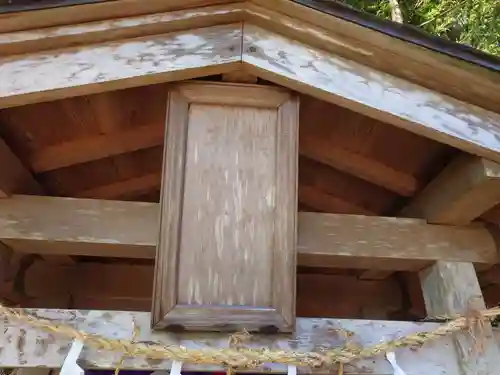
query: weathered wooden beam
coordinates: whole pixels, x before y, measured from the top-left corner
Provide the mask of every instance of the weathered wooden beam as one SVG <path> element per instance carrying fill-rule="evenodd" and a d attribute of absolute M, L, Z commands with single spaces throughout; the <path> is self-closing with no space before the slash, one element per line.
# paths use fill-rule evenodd
<path fill-rule="evenodd" d="M 459 261 L 493 265 L 497 259 L 497 250 L 491 234 L 481 224 L 459 227 L 426 224 L 425 220 L 413 219 L 310 213 L 300 212 L 298 218 L 298 261 L 300 265 L 354 268 L 375 268 L 387 270 L 418 270 L 427 264 L 438 260 Z M 17 252 L 45 254 L 60 254 L 154 259 L 158 233 L 158 204 L 150 203 L 30 196 L 14 196 L 0 200 L 0 239 Z"/>
<path fill-rule="evenodd" d="M 335 42 L 335 37 L 306 29 L 316 35 L 318 41 L 304 44 L 255 26 L 245 21 L 245 52 L 241 55 L 241 25 L 209 27 L 192 31 L 144 37 L 11 57 L 0 60 L 0 78 L 3 83 L 0 92 L 0 107 L 12 106 L 141 85 L 199 77 L 205 75 L 226 73 L 240 68 L 242 60 L 250 73 L 287 87 L 307 93 L 320 99 L 341 105 L 377 119 L 492 160 L 500 161 L 500 115 L 436 92 L 320 49 L 326 41 Z M 372 52 L 343 43 L 342 48 L 351 48 L 354 53 L 371 56 Z M 282 27 L 299 29 L 306 24 L 287 20 Z M 346 78 L 338 85 L 338 78 L 343 72 Z M 248 10 L 242 19 L 250 19 Z M 286 59 L 279 58 L 286 54 Z M 88 74 L 91 67 L 93 74 Z"/>
<path fill-rule="evenodd" d="M 2 166 L 0 169 L 0 198 L 4 198 L 12 194 L 43 194 L 43 189 L 35 179 L 31 173 L 23 164 L 6 143 L 3 139 L 0 138 L 0 165 Z"/>
<path fill-rule="evenodd" d="M 244 32 L 243 61 L 249 71 L 267 80 L 335 104 L 343 106 L 368 116 L 449 145 L 500 162 L 500 114 L 492 112 L 438 93 L 338 56 L 312 47 L 259 27 L 245 23 Z"/>
<path fill-rule="evenodd" d="M 400 214 L 407 217 L 425 218 L 428 222 L 436 224 L 467 225 L 500 202 L 500 164 L 479 157 L 468 155 L 461 155 L 454 160 L 430 183 L 402 210 Z"/>
<path fill-rule="evenodd" d="M 128 129 L 120 130 L 119 132 L 107 133 L 71 141 L 43 148 L 34 152 L 29 155 L 29 163 L 32 169 L 37 173 L 50 171 L 56 169 L 100 159 L 112 156 L 135 151 L 147 148 L 163 145 L 164 126 L 138 126 Z"/>
<path fill-rule="evenodd" d="M 82 24 L 75 24 L 76 20 L 72 17 L 70 25 L 56 26 L 32 30 L 20 31 L 0 34 L 0 55 L 24 54 L 48 50 L 94 44 L 117 40 L 169 33 L 183 30 L 207 27 L 237 22 L 241 21 L 243 9 L 239 3 L 171 11 L 162 13 L 148 14 L 132 17 L 120 18 L 115 16 L 110 19 Z M 47 17 L 52 20 L 54 15 Z M 0 30 L 4 27 L 2 22 Z"/>
<path fill-rule="evenodd" d="M 435 155 L 432 141 L 415 135 L 409 132 L 396 128 L 342 107 L 304 95 L 301 98 L 301 111 L 300 116 L 301 130 L 299 140 L 299 146 L 300 154 L 330 166 L 340 171 L 350 174 L 403 196 L 413 196 L 420 186 L 418 179 L 407 170 L 397 166 L 402 164 L 391 159 L 385 153 L 383 160 L 370 156 L 369 149 L 361 147 L 360 141 L 366 141 L 367 136 L 375 145 L 389 134 L 393 134 L 405 143 L 405 151 L 410 153 L 409 158 L 424 147 L 430 158 Z M 437 143 L 438 148 L 443 146 Z"/>
<path fill-rule="evenodd" d="M 344 335 L 338 332 L 342 329 L 354 333 L 351 337 L 352 342 L 364 347 L 411 333 L 433 330 L 439 326 L 434 323 L 325 319 L 311 319 L 297 318 L 296 323 L 296 330 L 292 336 L 284 335 L 253 335 L 252 340 L 242 343 L 241 347 L 258 348 L 267 347 L 286 350 L 307 351 L 318 350 L 318 344 L 323 349 L 344 346 Z M 214 348 L 227 348 L 229 344 L 228 335 L 219 333 L 170 333 L 150 330 L 150 314 L 145 312 L 62 310 L 50 310 L 35 309 L 26 311 L 40 318 L 51 320 L 55 323 L 69 324 L 78 329 L 101 335 L 108 338 L 131 340 L 135 326 L 139 332 L 137 341 L 170 345 L 181 345 L 187 349 Z M 0 322 L 0 328 L 4 334 L 0 336 L 0 367 L 39 367 L 60 368 L 69 349 L 70 340 L 62 336 L 34 330 L 30 326 L 9 322 L 3 319 Z M 435 342 L 426 344 L 418 349 L 400 349 L 396 350 L 398 365 L 410 375 L 426 375 L 433 374 L 454 375 L 460 372 L 457 357 L 450 339 L 445 337 Z M 392 367 L 384 357 L 378 356 L 373 358 L 359 360 L 344 366 L 344 375 L 353 374 L 368 373 L 376 375 L 388 375 L 393 373 Z M 87 368 L 114 369 L 122 354 L 106 351 L 97 351 L 89 347 L 83 351 L 80 364 Z M 127 369 L 169 370 L 171 363 L 167 360 L 153 360 L 142 357 L 126 357 L 120 368 Z M 221 370 L 219 366 L 193 365 L 187 363 L 183 369 L 208 371 Z M 266 363 L 260 370 L 268 372 L 286 372 L 286 366 Z M 325 373 L 325 369 L 311 371 L 317 373 Z M 331 372 L 338 371 L 332 367 Z"/>
<path fill-rule="evenodd" d="M 387 33 L 376 31 L 366 25 L 341 16 L 333 16 L 327 12 L 318 11 L 312 7 L 304 6 L 305 1 L 290 2 L 289 0 L 251 0 L 246 9 L 248 21 L 265 29 L 275 31 L 292 39 L 373 68 L 421 85 L 437 92 L 441 92 L 463 101 L 487 108 L 495 112 L 500 109 L 497 95 L 500 78 L 497 72 L 456 58 L 443 53 L 438 53 L 415 43 L 410 43 Z M 328 8 L 327 4 L 323 7 L 317 3 L 319 7 Z M 470 81 L 475 83 L 471 88 Z"/>
<path fill-rule="evenodd" d="M 200 7 L 210 5 L 234 3 L 238 0 L 170 0 L 167 2 L 160 0 L 152 0 L 145 2 L 138 2 L 135 0 L 118 0 L 120 1 L 104 2 L 97 4 L 90 4 L 46 9 L 28 12 L 21 12 L 11 13 L 6 16 L 2 17 L 2 22 L 0 26 L 0 32 L 4 33 L 22 30 L 31 30 L 39 28 L 46 28 L 71 24 L 86 23 L 103 20 L 145 15 L 149 13 L 164 12 L 172 12 L 181 9 L 186 9 Z"/>
<path fill-rule="evenodd" d="M 73 264 L 52 264 L 37 258 L 23 274 L 17 276 L 17 284 L 23 285 L 23 307 L 69 307 L 79 309 L 150 311 L 152 303 L 154 267 L 152 264 L 136 264 L 84 262 Z M 304 317 L 326 317 L 367 319 L 380 318 L 387 319 L 393 313 L 402 310 L 402 292 L 398 281 L 394 278 L 378 281 L 359 280 L 355 275 L 333 274 L 319 274 L 303 273 L 305 269 L 298 269 L 296 307 L 297 314 Z M 63 304 L 55 305 L 50 301 L 64 301 L 71 300 L 71 305 Z M 343 285 L 340 290 L 337 285 Z M 333 300 L 332 295 L 336 296 Z"/>
<path fill-rule="evenodd" d="M 391 209 L 397 196 L 389 191 L 380 187 L 346 173 L 341 172 L 322 163 L 317 162 L 309 158 L 301 156 L 299 160 L 299 200 L 320 210 L 323 202 L 325 211 L 339 213 L 363 215 L 383 215 Z"/>
<path fill-rule="evenodd" d="M 181 80 L 231 71 L 239 66 L 241 61 L 241 44 L 242 32 L 240 23 L 231 25 L 210 27 L 174 33 L 131 39 L 73 48 L 22 55 L 16 58 L 9 58 L 0 59 L 0 107 L 6 107 L 51 100 L 74 96 L 114 90 L 163 82 Z"/>
<path fill-rule="evenodd" d="M 167 105 L 165 148 L 162 171 L 163 176 L 160 206 L 160 229 L 156 255 L 152 323 L 156 329 L 180 326 L 188 330 L 250 330 L 272 329 L 287 333 L 293 330 L 295 310 L 297 184 L 299 103 L 297 97 L 287 90 L 275 87 L 229 83 L 189 82 L 170 87 Z"/>
<path fill-rule="evenodd" d="M 436 264 L 420 272 L 420 279 L 425 303 L 428 316 L 438 316 L 458 314 L 472 314 L 476 311 L 485 309 L 485 304 L 474 267 L 471 263 L 459 263 L 438 261 Z M 474 330 L 472 326 L 470 332 L 460 333 L 453 336 L 453 343 L 456 350 L 458 364 L 461 374 L 468 375 L 482 374 L 489 375 L 497 374 L 500 364 L 500 354 L 499 343 L 494 337 L 491 325 L 487 322 L 482 328 Z"/>

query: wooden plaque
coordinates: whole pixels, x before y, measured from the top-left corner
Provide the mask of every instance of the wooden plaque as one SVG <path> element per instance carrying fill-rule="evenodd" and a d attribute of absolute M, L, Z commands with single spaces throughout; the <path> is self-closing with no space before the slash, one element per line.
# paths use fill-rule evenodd
<path fill-rule="evenodd" d="M 291 93 L 280 88 L 253 85 L 200 82 L 190 82 L 171 87 L 168 99 L 160 217 L 160 235 L 156 256 L 152 324 L 154 329 L 221 331 L 242 330 L 272 332 L 289 332 L 293 330 L 295 315 L 296 233 L 297 198 L 298 120 L 298 99 Z"/>

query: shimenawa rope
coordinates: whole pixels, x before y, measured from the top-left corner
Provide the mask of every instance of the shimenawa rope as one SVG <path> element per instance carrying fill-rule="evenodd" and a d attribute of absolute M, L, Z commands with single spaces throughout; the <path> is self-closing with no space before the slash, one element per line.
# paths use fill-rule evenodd
<path fill-rule="evenodd" d="M 36 328 L 55 334 L 82 341 L 87 345 L 95 349 L 108 351 L 119 352 L 128 357 L 138 356 L 153 359 L 165 359 L 197 364 L 220 365 L 237 369 L 251 369 L 267 363 L 302 366 L 313 368 L 329 367 L 335 364 L 351 362 L 356 359 L 372 357 L 392 351 L 398 348 L 420 346 L 428 341 L 440 338 L 457 332 L 463 329 L 483 324 L 484 320 L 488 320 L 500 314 L 500 308 L 494 308 L 478 312 L 472 316 L 462 316 L 443 324 L 433 331 L 411 334 L 398 339 L 386 341 L 366 348 L 362 348 L 352 345 L 315 352 L 302 352 L 265 349 L 251 349 L 242 347 L 219 349 L 210 348 L 196 349 L 189 349 L 179 346 L 164 346 L 156 344 L 149 344 L 124 340 L 110 339 L 77 330 L 67 325 L 56 325 L 52 321 L 36 318 L 17 309 L 13 309 L 0 305 L 0 313 L 8 319 L 28 324 Z"/>

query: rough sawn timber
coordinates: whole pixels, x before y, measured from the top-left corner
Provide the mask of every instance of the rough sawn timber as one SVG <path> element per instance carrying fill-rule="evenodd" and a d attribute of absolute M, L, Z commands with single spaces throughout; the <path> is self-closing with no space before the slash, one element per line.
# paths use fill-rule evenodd
<path fill-rule="evenodd" d="M 475 270 L 471 263 L 437 261 L 439 262 L 420 272 L 420 277 L 424 300 L 428 316 L 437 316 L 461 314 L 484 310 L 485 304 Z M 491 324 L 487 322 L 479 329 L 472 330 L 472 335 L 466 332 L 457 333 L 451 337 L 456 351 L 460 372 L 464 375 L 492 375 L 497 374 L 500 367 L 500 352 L 499 343 L 494 336 Z"/>
<path fill-rule="evenodd" d="M 427 264 L 440 260 L 492 264 L 497 262 L 497 250 L 493 238 L 486 228 L 479 224 L 463 227 L 431 225 L 420 219 L 413 219 L 310 213 L 298 212 L 298 265 L 386 269 L 393 270 L 418 270 Z M 0 240 L 17 252 L 62 255 L 83 255 L 101 257 L 117 257 L 154 259 L 159 227 L 158 218 L 159 204 L 153 203 L 29 196 L 13 196 L 0 201 Z"/>
<path fill-rule="evenodd" d="M 242 18 L 242 8 L 240 4 L 222 5 L 160 13 L 148 14 L 139 16 L 106 20 L 82 24 L 76 24 L 0 34 L 0 55 L 26 54 L 46 50 L 51 50 L 68 47 L 101 43 L 111 41 L 179 31 L 239 22 Z"/>
<path fill-rule="evenodd" d="M 248 71 L 265 79 L 284 86 L 350 109 L 376 119 L 402 128 L 420 135 L 496 161 L 500 161 L 500 115 L 425 88 L 374 69 L 295 41 L 283 36 L 245 22 L 244 26 L 243 61 Z"/>
<path fill-rule="evenodd" d="M 254 348 L 268 347 L 277 350 L 317 351 L 326 348 L 340 347 L 344 345 L 344 334 L 338 330 L 343 329 L 353 332 L 352 341 L 364 347 L 403 336 L 410 333 L 433 330 L 439 326 L 434 323 L 419 323 L 409 322 L 297 318 L 296 323 L 296 332 L 292 335 L 253 335 L 252 340 L 242 345 Z M 175 334 L 150 330 L 150 313 L 141 312 L 27 309 L 27 312 L 41 318 L 64 324 L 70 324 L 77 329 L 115 339 L 131 339 L 134 326 L 140 330 L 136 341 L 148 343 L 152 342 L 165 345 L 180 345 L 191 349 L 228 347 L 229 335 L 219 333 L 191 333 Z M 69 349 L 70 341 L 65 337 L 46 333 L 25 325 L 1 319 L 0 328 L 4 334 L 0 336 L 0 367 L 41 367 L 60 368 Z M 443 338 L 429 343 L 418 349 L 400 349 L 396 351 L 398 364 L 403 368 L 407 375 L 427 375 L 431 374 L 454 375 L 459 373 L 458 362 L 450 339 Z M 360 375 L 368 373 L 374 375 L 393 375 L 393 368 L 383 356 L 365 359 L 344 366 L 344 374 Z M 122 353 L 113 353 L 85 348 L 79 361 L 84 368 L 100 368 L 114 369 Z M 155 360 L 136 357 L 124 359 L 121 369 L 136 369 L 164 370 L 170 368 L 170 361 Z M 286 372 L 286 366 L 266 364 L 263 369 L 267 372 Z M 198 366 L 186 364 L 183 368 L 208 371 L 221 369 L 214 366 Z M 316 372 L 325 373 L 324 369 Z"/>
<path fill-rule="evenodd" d="M 181 80 L 231 71 L 240 65 L 241 57 L 241 40 L 242 36 L 241 25 L 237 23 L 229 25 L 204 28 L 175 33 L 138 38 L 93 45 L 4 58 L 0 60 L 0 108 L 87 94 L 115 90 L 128 87 L 140 86 L 169 81 Z"/>
<path fill-rule="evenodd" d="M 400 214 L 406 217 L 425 218 L 430 224 L 467 225 L 500 202 L 500 164 L 482 158 L 469 155 L 461 155 L 454 160 L 403 209 Z"/>

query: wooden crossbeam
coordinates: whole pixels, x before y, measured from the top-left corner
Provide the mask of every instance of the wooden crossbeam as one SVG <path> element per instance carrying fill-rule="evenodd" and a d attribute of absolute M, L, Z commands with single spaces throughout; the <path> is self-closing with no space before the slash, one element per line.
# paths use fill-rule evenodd
<path fill-rule="evenodd" d="M 176 81 L 232 71 L 241 65 L 241 25 L 237 23 L 228 25 L 210 27 L 105 43 L 87 47 L 62 49 L 55 55 L 50 51 L 24 55 L 23 59 L 0 58 L 0 79 L 3 83 L 0 89 L 0 107 L 7 107 L 36 102 L 52 100 L 75 96 L 171 81 Z M 80 74 L 75 69 L 81 63 L 86 69 L 79 69 Z M 91 67 L 93 74 L 82 74 Z M 33 76 L 28 80 L 26 75 L 29 70 Z M 32 79 L 42 79 L 35 86 Z M 47 81 L 41 78 L 51 76 Z M 50 64 L 44 63 L 49 58 Z"/>
<path fill-rule="evenodd" d="M 297 318 L 296 323 L 296 331 L 292 336 L 272 335 L 253 335 L 252 340 L 248 342 L 243 342 L 241 346 L 254 348 L 265 347 L 287 350 L 308 351 L 317 350 L 319 344 L 323 348 L 334 348 L 344 345 L 344 335 L 337 333 L 341 329 L 352 332 L 351 341 L 365 347 L 411 333 L 433 330 L 439 326 L 435 323 L 324 319 L 311 319 Z M 214 348 L 227 348 L 229 344 L 228 335 L 219 333 L 199 333 L 181 334 L 150 330 L 150 314 L 145 312 L 62 310 L 50 310 L 35 309 L 27 311 L 38 317 L 65 324 L 69 324 L 78 329 L 115 339 L 131 339 L 135 327 L 139 330 L 138 341 L 159 343 L 165 345 L 181 345 L 187 349 Z M 64 337 L 35 330 L 26 325 L 10 323 L 2 318 L 0 328 L 4 334 L 0 336 L 0 367 L 41 367 L 60 368 L 69 349 L 69 340 Z M 436 342 L 427 344 L 417 349 L 397 349 L 397 363 L 410 375 L 427 375 L 431 374 L 454 375 L 460 373 L 457 357 L 450 339 L 445 337 Z M 393 369 L 387 360 L 381 356 L 357 361 L 344 367 L 344 375 L 367 373 L 377 375 L 393 374 Z M 118 352 L 99 351 L 88 348 L 82 353 L 81 366 L 104 369 L 114 369 L 122 353 Z M 170 360 L 153 360 L 142 357 L 126 357 L 121 369 L 133 369 L 164 370 L 170 368 Z M 185 369 L 210 371 L 221 370 L 218 366 L 186 364 Z M 286 372 L 286 366 L 267 364 L 264 367 L 266 372 Z M 313 373 L 324 373 L 325 369 L 313 371 Z M 332 368 L 332 372 L 336 373 L 337 369 Z"/>
<path fill-rule="evenodd" d="M 412 219 L 309 213 L 300 212 L 298 218 L 298 265 L 326 267 L 375 268 L 386 270 L 419 270 L 427 264 L 438 260 L 459 261 L 493 265 L 497 259 L 497 251 L 492 235 L 481 225 L 456 227 L 427 224 L 424 220 Z M 154 258 L 158 232 L 158 204 L 150 203 L 30 196 L 15 196 L 0 201 L 0 240 L 17 252 L 60 255 L 84 255 L 102 257 Z"/>
<path fill-rule="evenodd" d="M 455 225 L 466 225 L 500 202 L 500 164 L 478 157 L 465 154 L 454 160 L 407 206 L 401 211 L 401 215 L 406 217 L 425 218 L 429 223 Z"/>
<path fill-rule="evenodd" d="M 480 157 L 464 154 L 455 159 L 432 181 L 399 213 L 403 216 L 424 219 L 433 224 L 460 225 L 467 225 L 494 206 L 500 201 L 500 165 Z M 370 272 L 362 277 L 370 279 L 378 279 L 389 276 L 392 272 Z"/>

